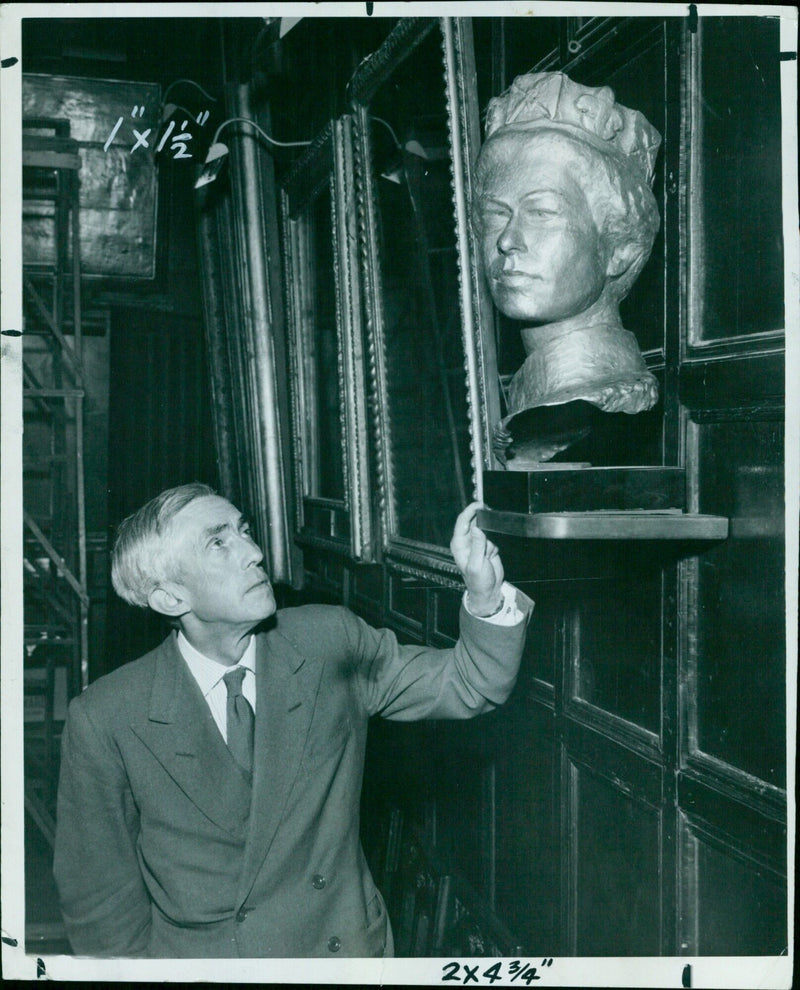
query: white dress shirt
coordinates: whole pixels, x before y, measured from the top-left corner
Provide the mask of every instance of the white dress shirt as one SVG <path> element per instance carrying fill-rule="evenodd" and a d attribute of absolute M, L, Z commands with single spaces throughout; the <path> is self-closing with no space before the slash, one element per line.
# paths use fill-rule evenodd
<path fill-rule="evenodd" d="M 505 580 L 501 587 L 503 602 L 499 611 L 493 615 L 484 617 L 476 617 L 493 624 L 505 626 L 513 626 L 523 619 L 523 614 L 517 604 L 517 596 L 516 589 Z M 469 599 L 468 592 L 464 592 L 463 604 L 467 611 L 474 615 L 469 606 Z"/>
<path fill-rule="evenodd" d="M 255 712 L 256 702 L 255 669 L 255 636 L 251 636 L 245 652 L 237 664 L 229 667 L 204 655 L 194 648 L 180 630 L 177 635 L 178 648 L 200 688 L 223 738 L 227 743 L 227 687 L 223 679 L 225 674 L 236 667 L 244 667 L 246 671 L 242 686 L 242 693 Z"/>
<path fill-rule="evenodd" d="M 238 664 L 229 667 L 204 655 L 194 648 L 180 630 L 177 635 L 177 646 L 200 688 L 223 738 L 227 743 L 227 687 L 223 679 L 226 673 L 238 666 L 246 669 L 241 692 L 256 712 L 255 635 L 251 636 L 245 651 Z M 514 625 L 524 617 L 516 603 L 516 589 L 506 581 L 502 584 L 503 605 L 497 614 L 487 617 L 475 617 L 489 623 L 506 626 Z M 473 614 L 469 608 L 467 591 L 463 600 L 465 608 Z"/>

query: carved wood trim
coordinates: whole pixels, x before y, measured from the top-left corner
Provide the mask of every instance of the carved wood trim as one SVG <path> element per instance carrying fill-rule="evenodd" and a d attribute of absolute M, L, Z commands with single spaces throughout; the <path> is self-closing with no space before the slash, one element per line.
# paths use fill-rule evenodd
<path fill-rule="evenodd" d="M 341 336 L 339 354 L 342 389 L 342 432 L 346 484 L 345 491 L 350 520 L 352 554 L 355 560 L 372 561 L 374 545 L 369 479 L 366 381 L 364 370 L 362 301 L 358 262 L 355 174 L 352 117 L 348 115 L 337 121 L 334 144 L 334 229 L 336 233 L 337 281 L 337 321 Z"/>
<path fill-rule="evenodd" d="M 354 144 L 356 179 L 356 201 L 357 233 L 365 302 L 364 314 L 367 354 L 367 385 L 376 455 L 374 463 L 378 497 L 378 508 L 381 542 L 385 546 L 391 525 L 388 495 L 390 481 L 387 477 L 387 453 L 391 448 L 388 436 L 388 424 L 380 410 L 387 399 L 384 393 L 385 373 L 385 356 L 382 312 L 378 301 L 380 294 L 380 263 L 375 223 L 374 191 L 370 179 L 372 159 L 369 130 L 369 116 L 365 106 L 354 106 Z"/>
<path fill-rule="evenodd" d="M 337 366 L 344 500 L 350 528 L 349 553 L 355 560 L 370 560 L 374 551 L 368 471 L 368 438 L 363 356 L 362 313 L 356 241 L 356 202 L 352 118 L 346 115 L 327 125 L 293 168 L 282 191 L 282 215 L 284 230 L 285 292 L 288 303 L 292 405 L 294 482 L 298 507 L 296 533 L 298 540 L 341 552 L 341 542 L 322 533 L 309 533 L 307 507 L 320 501 L 310 493 L 310 481 L 318 474 L 315 459 L 319 412 L 316 407 L 311 329 L 306 318 L 308 293 L 314 291 L 313 267 L 307 222 L 303 215 L 328 184 L 330 190 L 337 339 Z"/>
<path fill-rule="evenodd" d="M 365 58 L 359 66 L 348 84 L 348 97 L 355 102 L 364 104 L 372 98 L 377 90 L 389 77 L 396 67 L 404 61 L 425 38 L 436 24 L 436 18 L 402 18 L 377 50 Z"/>
<path fill-rule="evenodd" d="M 471 18 L 454 18 L 450 29 L 444 36 L 455 89 L 452 108 L 454 161 L 457 166 L 454 178 L 459 247 L 459 271 L 463 318 L 462 323 L 471 425 L 473 479 L 476 498 L 482 498 L 482 469 L 498 468 L 492 449 L 492 433 L 501 416 L 493 306 L 482 274 L 478 246 L 473 224 L 474 166 L 481 146 L 480 119 L 474 80 L 476 72 Z"/>

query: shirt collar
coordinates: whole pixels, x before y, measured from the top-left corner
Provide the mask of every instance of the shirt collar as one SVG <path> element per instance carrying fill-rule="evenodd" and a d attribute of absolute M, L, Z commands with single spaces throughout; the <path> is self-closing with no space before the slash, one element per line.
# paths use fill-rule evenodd
<path fill-rule="evenodd" d="M 208 695 L 213 688 L 218 684 L 226 672 L 232 668 L 208 657 L 192 646 L 181 630 L 177 632 L 177 644 L 178 648 L 198 683 L 204 696 Z M 251 635 L 244 653 L 236 665 L 247 668 L 255 675 L 255 636 Z"/>

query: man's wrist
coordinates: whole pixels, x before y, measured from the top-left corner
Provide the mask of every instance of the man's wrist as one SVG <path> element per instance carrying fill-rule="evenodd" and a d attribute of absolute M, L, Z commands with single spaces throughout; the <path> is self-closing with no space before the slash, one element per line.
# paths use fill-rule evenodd
<path fill-rule="evenodd" d="M 492 625 L 507 626 L 515 625 L 524 618 L 524 614 L 517 603 L 517 590 L 505 580 L 499 590 L 501 599 L 500 606 L 494 612 L 490 611 L 495 599 L 493 594 L 489 599 L 479 597 L 479 604 L 486 607 L 475 611 L 469 591 L 464 594 L 463 603 L 467 612 L 475 618 Z"/>
<path fill-rule="evenodd" d="M 505 604 L 505 599 L 502 593 L 498 591 L 497 594 L 487 601 L 479 601 L 476 603 L 474 596 L 467 592 L 467 608 L 472 615 L 478 618 L 490 618 L 500 613 Z"/>

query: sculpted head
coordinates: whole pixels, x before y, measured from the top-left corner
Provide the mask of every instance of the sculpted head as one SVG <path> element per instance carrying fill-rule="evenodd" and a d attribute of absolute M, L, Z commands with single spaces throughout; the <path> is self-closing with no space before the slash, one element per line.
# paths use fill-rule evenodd
<path fill-rule="evenodd" d="M 483 147 L 476 175 L 477 229 L 483 266 L 495 304 L 506 316 L 539 324 L 555 322 L 580 314 L 602 299 L 617 305 L 630 289 L 649 256 L 660 221 L 651 189 L 617 167 L 613 160 L 562 131 L 539 127 L 534 133 L 509 127 L 492 136 Z"/>
<path fill-rule="evenodd" d="M 524 322 L 521 331 L 527 357 L 507 387 L 507 416 L 495 429 L 495 450 L 503 463 L 521 466 L 550 458 L 590 430 L 573 415 L 574 410 L 635 413 L 651 408 L 659 397 L 656 379 L 646 366 L 634 336 L 622 327 L 618 308 L 649 257 L 660 224 L 651 185 L 660 136 L 641 114 L 618 104 L 610 87 L 583 87 L 559 72 L 520 75 L 506 92 L 488 103 L 485 140 L 475 170 L 473 214 L 482 263 L 493 300 L 503 315 Z"/>
<path fill-rule="evenodd" d="M 660 138 L 640 114 L 616 104 L 611 90 L 579 86 L 560 73 L 538 73 L 518 78 L 507 92 L 489 103 L 486 140 L 478 159 L 475 178 L 474 215 L 484 269 L 495 304 L 507 316 L 534 324 L 546 324 L 573 317 L 600 303 L 613 308 L 626 295 L 649 256 L 660 223 L 650 182 Z"/>

